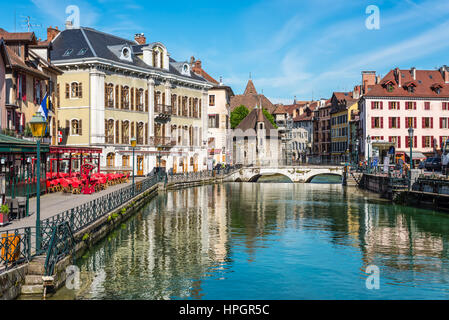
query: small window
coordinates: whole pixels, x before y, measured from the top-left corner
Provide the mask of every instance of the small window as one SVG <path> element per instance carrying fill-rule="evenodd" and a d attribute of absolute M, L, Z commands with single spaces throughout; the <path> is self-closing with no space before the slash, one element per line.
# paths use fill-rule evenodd
<path fill-rule="evenodd" d="M 82 48 L 78 53 L 77 55 L 83 55 L 87 52 L 87 48 Z"/>
<path fill-rule="evenodd" d="M 123 51 L 122 52 L 124 57 L 127 58 L 128 58 L 130 53 L 129 54 L 129 49 L 127 48 L 123 48 Z"/>
<path fill-rule="evenodd" d="M 69 56 L 73 51 L 73 49 L 67 49 L 63 55 L 65 57 Z"/>

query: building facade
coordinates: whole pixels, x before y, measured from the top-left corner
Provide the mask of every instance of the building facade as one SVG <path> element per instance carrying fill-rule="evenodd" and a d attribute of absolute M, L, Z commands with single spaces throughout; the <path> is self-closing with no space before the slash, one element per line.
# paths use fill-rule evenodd
<path fill-rule="evenodd" d="M 366 159 L 368 152 L 367 136 L 372 140 L 391 142 L 395 145 L 397 158 L 403 156 L 407 162 L 410 145 L 411 144 L 414 151 L 414 158 L 421 153 L 425 156 L 431 156 L 440 148 L 449 135 L 449 71 L 446 65 L 437 70 L 417 70 L 413 68 L 406 70 L 395 69 L 390 71 L 380 82 L 372 87 L 359 101 L 362 151 Z M 414 136 L 410 140 L 408 130 L 411 126 L 414 130 Z M 370 148 L 370 157 L 372 154 L 372 148 Z"/>
<path fill-rule="evenodd" d="M 107 171 L 129 171 L 133 166 L 131 139 L 135 138 L 137 143 L 134 160 L 135 175 L 146 175 L 159 166 L 173 173 L 198 171 L 206 168 L 207 158 L 207 108 L 208 90 L 213 85 L 201 76 L 191 71 L 189 62 L 177 62 L 171 58 L 167 48 L 160 42 L 147 43 L 144 34 L 136 34 L 134 42 L 89 28 L 73 28 L 69 27 L 52 39 L 52 61 L 65 72 L 58 78 L 57 105 L 60 121 L 58 126 L 64 131 L 64 144 L 72 146 L 94 146 L 102 148 L 101 167 Z"/>
<path fill-rule="evenodd" d="M 357 110 L 358 106 L 358 100 L 353 98 L 353 92 L 334 92 L 331 101 L 331 159 L 333 163 L 338 163 L 348 161 L 350 160 L 350 128 L 349 124 L 354 110 Z"/>
<path fill-rule="evenodd" d="M 217 85 L 209 89 L 208 96 L 208 150 L 209 158 L 212 160 L 213 164 L 222 163 L 232 163 L 232 131 L 230 127 L 230 101 L 234 93 L 230 87 L 222 85 Z"/>
<path fill-rule="evenodd" d="M 4 54 L 5 72 L 5 98 L 4 103 L 5 107 L 2 116 L 2 128 L 5 133 L 18 136 L 27 136 L 31 137 L 31 132 L 26 124 L 37 111 L 46 94 L 51 97 L 55 92 L 56 80 L 58 75 L 62 74 L 62 71 L 49 62 L 49 57 L 50 47 L 37 41 L 34 33 L 30 32 L 10 33 L 0 28 L 0 38 L 3 38 L 5 46 Z M 44 141 L 48 143 L 57 144 L 56 133 L 57 114 L 52 105 L 50 105 L 48 117 L 48 127 L 47 134 Z"/>

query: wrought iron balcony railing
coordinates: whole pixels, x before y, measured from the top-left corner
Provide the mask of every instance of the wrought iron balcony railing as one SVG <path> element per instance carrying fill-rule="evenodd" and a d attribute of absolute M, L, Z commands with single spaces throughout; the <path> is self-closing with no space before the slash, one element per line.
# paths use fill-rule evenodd
<path fill-rule="evenodd" d="M 156 104 L 154 110 L 155 114 L 160 114 L 171 115 L 172 113 L 172 106 L 161 104 Z"/>
<path fill-rule="evenodd" d="M 150 145 L 158 147 L 172 147 L 176 145 L 176 138 L 172 137 L 154 136 L 155 137 L 150 137 Z"/>

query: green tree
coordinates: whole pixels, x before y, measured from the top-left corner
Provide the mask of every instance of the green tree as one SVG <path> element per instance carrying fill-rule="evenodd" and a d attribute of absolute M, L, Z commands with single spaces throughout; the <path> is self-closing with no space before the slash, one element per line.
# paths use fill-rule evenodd
<path fill-rule="evenodd" d="M 249 109 L 243 105 L 241 105 L 237 107 L 231 112 L 230 120 L 231 126 L 232 129 L 236 128 L 239 124 L 249 113 Z"/>
<path fill-rule="evenodd" d="M 270 121 L 275 128 L 278 128 L 276 124 L 275 123 L 273 115 L 271 115 L 264 107 L 263 109 L 263 113 L 266 118 Z"/>

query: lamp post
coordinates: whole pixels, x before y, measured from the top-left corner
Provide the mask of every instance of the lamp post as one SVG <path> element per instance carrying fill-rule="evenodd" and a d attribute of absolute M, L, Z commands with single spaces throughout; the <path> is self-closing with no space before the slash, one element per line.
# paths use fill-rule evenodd
<path fill-rule="evenodd" d="M 136 144 L 137 142 L 135 137 L 133 137 L 132 139 L 131 137 L 132 155 L 132 164 L 133 162 L 132 171 L 132 184 L 133 196 L 135 192 L 135 180 L 134 176 L 135 176 L 134 170 L 135 166 L 135 150 Z"/>
<path fill-rule="evenodd" d="M 367 162 L 368 168 L 368 173 L 370 173 L 370 152 L 369 148 L 371 140 L 371 138 L 369 134 L 366 139 L 367 145 L 367 150 L 368 164 Z"/>
<path fill-rule="evenodd" d="M 37 158 L 36 167 L 36 173 L 37 177 L 36 182 L 36 252 L 40 251 L 41 247 L 41 241 L 40 218 L 40 157 L 41 159 L 40 150 L 40 145 L 42 138 L 44 135 L 46 130 L 47 122 L 43 116 L 39 113 L 34 115 L 30 121 L 30 125 L 33 137 L 37 138 L 36 147 L 36 154 Z"/>
<path fill-rule="evenodd" d="M 414 129 L 410 126 L 408 130 L 409 137 L 410 155 L 410 162 L 409 179 L 409 190 L 411 190 L 411 170 L 414 169 L 413 162 L 412 154 L 413 150 L 413 143 Z"/>
<path fill-rule="evenodd" d="M 356 155 L 355 159 L 356 163 L 356 167 L 358 167 L 359 162 L 358 157 L 359 141 L 357 138 L 355 142 L 356 144 Z"/>

